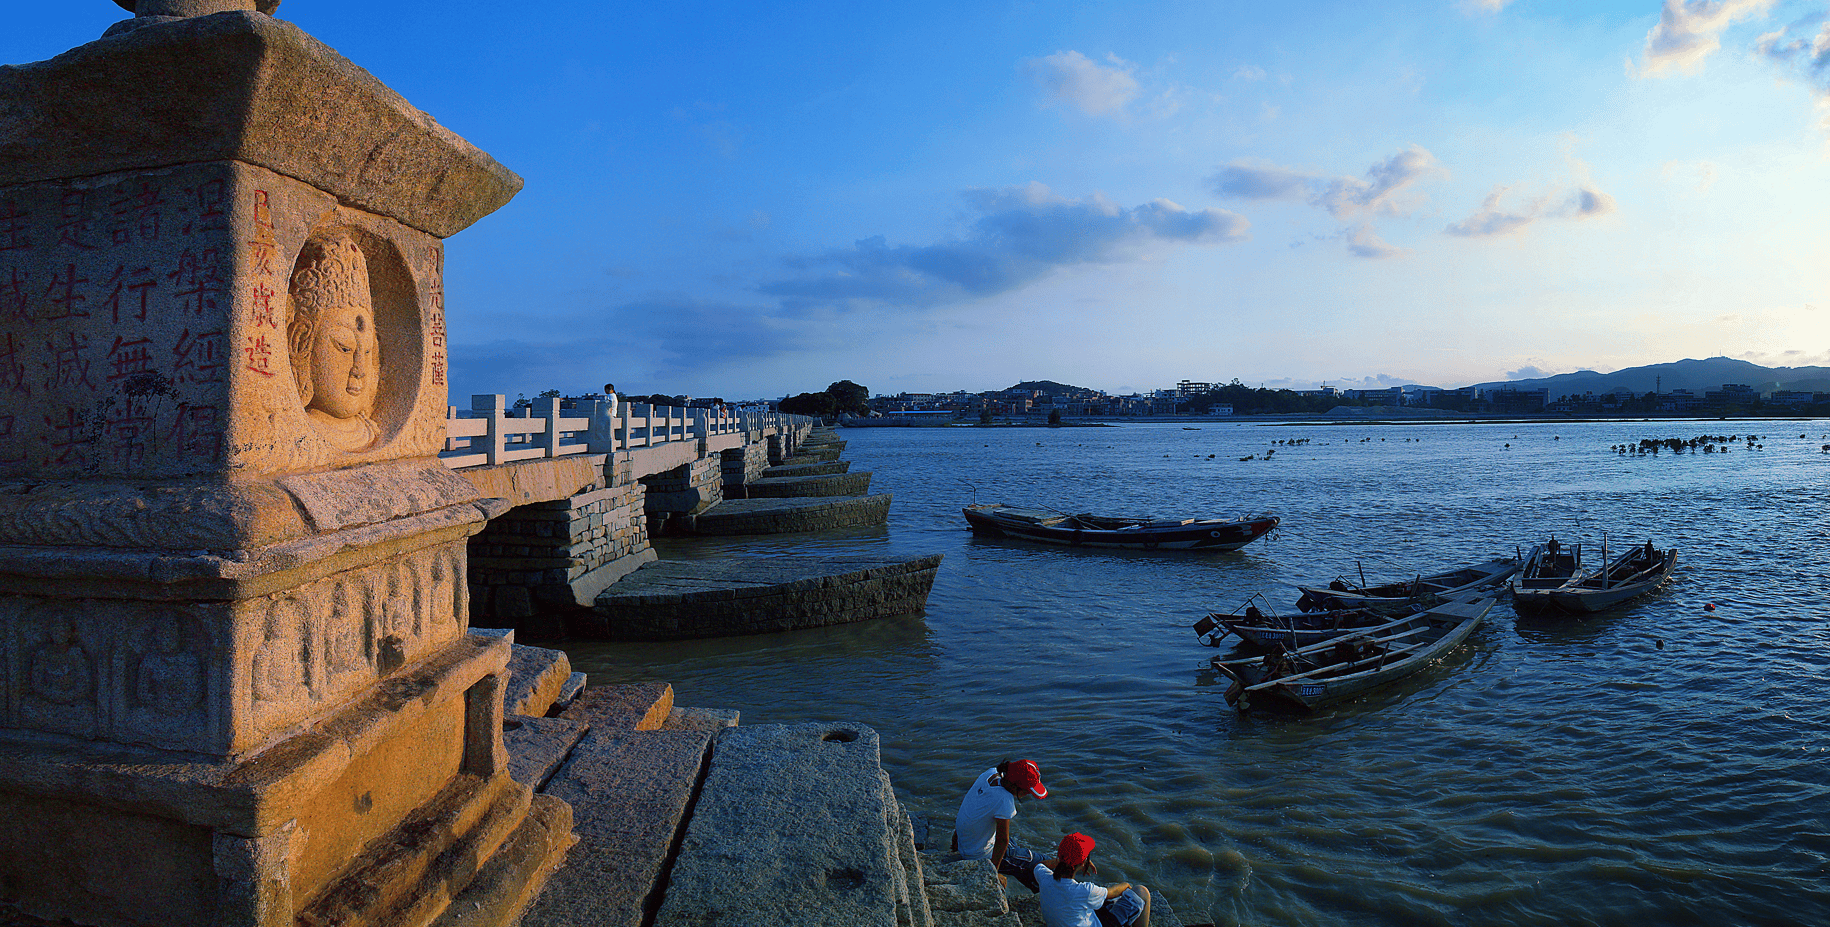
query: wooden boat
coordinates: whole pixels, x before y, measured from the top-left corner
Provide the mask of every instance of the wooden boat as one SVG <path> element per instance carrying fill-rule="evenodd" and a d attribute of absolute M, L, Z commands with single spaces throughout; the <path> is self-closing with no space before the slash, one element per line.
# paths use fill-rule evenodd
<path fill-rule="evenodd" d="M 1267 534 L 1280 523 L 1277 517 L 1266 515 L 1224 519 L 1188 519 L 1172 520 L 1099 516 L 1090 514 L 1068 515 L 1048 510 L 992 503 L 966 505 L 962 512 L 976 534 L 1011 537 L 1066 546 L 1152 550 L 1233 551 Z"/>
<path fill-rule="evenodd" d="M 1297 648 L 1364 630 L 1370 630 L 1395 622 L 1407 621 L 1424 608 L 1417 607 L 1398 617 L 1376 608 L 1359 608 L 1301 612 L 1285 616 L 1254 605 L 1249 601 L 1243 608 L 1227 614 L 1210 613 L 1192 626 L 1204 645 L 1218 647 L 1229 634 L 1236 636 L 1245 648 L 1257 650 L 1271 650 Z"/>
<path fill-rule="evenodd" d="M 1435 574 L 1418 576 L 1410 580 L 1374 585 L 1356 585 L 1345 579 L 1337 578 L 1324 587 L 1297 586 L 1301 594 L 1296 604 L 1300 610 L 1311 611 L 1363 608 L 1378 608 L 1391 615 L 1411 611 L 1501 585 L 1521 569 L 1521 563 L 1540 551 L 1535 546 L 1528 557 L 1502 558 Z"/>
<path fill-rule="evenodd" d="M 1334 639 L 1249 660 L 1213 660 L 1213 666 L 1233 681 L 1225 693 L 1228 703 L 1242 711 L 1285 704 L 1309 711 L 1397 681 L 1432 664 L 1468 638 L 1493 607 L 1494 597 L 1461 599 L 1443 603 L 1398 621 L 1344 635 Z"/>
<path fill-rule="evenodd" d="M 1604 548 L 1601 568 L 1581 569 L 1578 550 L 1565 562 L 1546 557 L 1542 563 L 1529 562 L 1510 587 L 1516 612 L 1523 614 L 1591 614 L 1616 606 L 1656 588 L 1669 579 L 1677 562 L 1676 548 L 1660 551 L 1649 541 L 1611 559 Z"/>

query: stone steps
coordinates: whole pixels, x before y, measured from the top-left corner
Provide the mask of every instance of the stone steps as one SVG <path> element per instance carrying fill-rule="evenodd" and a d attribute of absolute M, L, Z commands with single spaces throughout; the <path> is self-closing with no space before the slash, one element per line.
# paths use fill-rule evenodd
<path fill-rule="evenodd" d="M 866 496 L 726 500 L 706 512 L 674 520 L 681 533 L 703 535 L 734 535 L 800 533 L 845 527 L 878 526 L 886 524 L 892 496 L 884 493 Z"/>
<path fill-rule="evenodd" d="M 528 717 L 509 719 L 516 728 L 506 733 L 513 771 L 551 767 L 541 778 L 542 799 L 563 801 L 572 808 L 572 826 L 577 842 L 522 919 L 522 927 L 640 927 L 653 912 L 683 823 L 698 792 L 710 746 L 718 731 L 737 723 L 736 712 L 675 708 L 671 688 L 663 683 L 590 687 L 554 718 Z M 529 654 L 524 662 L 536 665 L 543 657 Z M 512 736 L 524 731 L 541 731 L 540 736 Z"/>
<path fill-rule="evenodd" d="M 734 560 L 661 561 L 643 568 L 601 594 L 591 612 L 568 617 L 568 630 L 575 638 L 599 640 L 667 640 L 787 631 L 922 612 L 942 556 L 934 555 L 908 560 L 850 555 Z"/>

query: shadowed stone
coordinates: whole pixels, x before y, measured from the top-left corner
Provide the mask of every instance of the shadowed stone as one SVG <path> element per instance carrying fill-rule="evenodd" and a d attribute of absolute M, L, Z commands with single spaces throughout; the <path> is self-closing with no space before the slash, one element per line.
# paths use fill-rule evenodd
<path fill-rule="evenodd" d="M 579 721 L 561 718 L 517 717 L 505 720 L 503 738 L 509 758 L 509 771 L 512 779 L 539 790 L 566 759 L 572 749 L 588 730 L 588 725 Z"/>
<path fill-rule="evenodd" d="M 544 716 L 556 700 L 571 674 L 569 660 L 563 651 L 520 645 L 515 645 L 508 667 L 511 674 L 504 691 L 504 711 L 508 715 Z"/>
<path fill-rule="evenodd" d="M 611 730 L 594 728 L 573 752 L 571 759 L 550 781 L 545 792 L 570 804 L 575 810 L 574 829 L 580 841 L 568 854 L 566 866 L 554 875 L 521 921 L 522 927 L 639 927 L 658 901 L 653 895 L 697 787 L 713 734 L 704 730 L 668 731 Z"/>
<path fill-rule="evenodd" d="M 761 478 L 809 476 L 848 473 L 850 461 L 837 461 L 802 464 L 787 464 L 780 466 L 767 468 L 761 472 Z"/>
<path fill-rule="evenodd" d="M 721 561 L 662 561 L 644 568 L 599 596 L 593 611 L 567 619 L 570 632 L 580 638 L 622 640 L 659 640 L 751 634 L 825 626 L 922 612 L 942 556 L 937 554 L 910 560 L 849 556 L 775 557 L 767 560 Z"/>
<path fill-rule="evenodd" d="M 749 498 L 858 496 L 868 492 L 872 475 L 868 470 L 835 474 L 794 476 L 768 476 L 750 483 L 746 487 Z"/>
<path fill-rule="evenodd" d="M 886 524 L 892 496 L 886 493 L 869 496 L 726 500 L 704 513 L 677 520 L 683 533 L 703 535 L 733 535 L 799 533 L 846 527 L 873 526 Z"/>
<path fill-rule="evenodd" d="M 668 891 L 654 922 L 655 927 L 695 927 L 737 924 L 793 923 L 802 927 L 929 927 L 932 923 L 908 822 L 881 768 L 877 733 L 861 724 L 816 723 L 735 727 L 720 733 L 705 783 L 669 877 Z"/>

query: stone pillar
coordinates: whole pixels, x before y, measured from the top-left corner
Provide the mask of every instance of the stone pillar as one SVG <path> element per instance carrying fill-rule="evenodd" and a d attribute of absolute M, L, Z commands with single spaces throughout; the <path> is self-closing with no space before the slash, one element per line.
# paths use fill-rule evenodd
<path fill-rule="evenodd" d="M 438 462 L 447 400 L 441 241 L 509 201 L 521 181 L 322 44 L 270 15 L 278 0 L 141 0 L 139 13 L 94 42 L 32 67 L 0 67 L 0 407 L 0 820 L 0 901 L 36 917 L 93 925 L 427 924 L 509 838 L 562 847 L 558 815 L 502 771 L 498 703 L 508 644 L 467 634 L 466 539 L 500 508 Z M 440 857 L 472 861 L 461 873 L 432 863 Z"/>
<path fill-rule="evenodd" d="M 569 609 L 590 608 L 598 594 L 621 577 L 658 558 L 649 543 L 644 502 L 647 488 L 640 481 L 618 487 L 594 488 L 564 500 L 519 506 L 491 520 L 487 528 L 470 540 L 470 579 L 474 621 L 478 626 L 512 628 L 538 639 L 554 639 L 564 635 L 560 614 Z"/>
<path fill-rule="evenodd" d="M 760 478 L 769 464 L 767 448 L 758 441 L 723 450 L 721 454 L 723 491 L 725 497 L 735 499 L 747 498 L 747 485 Z"/>

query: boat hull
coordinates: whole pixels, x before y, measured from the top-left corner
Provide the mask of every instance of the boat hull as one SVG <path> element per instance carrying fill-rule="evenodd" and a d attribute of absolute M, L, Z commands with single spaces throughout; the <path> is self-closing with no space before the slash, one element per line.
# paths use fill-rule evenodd
<path fill-rule="evenodd" d="M 1611 609 L 1657 589 L 1670 579 L 1677 563 L 1677 550 L 1672 549 L 1662 553 L 1658 564 L 1614 584 L 1601 586 L 1592 578 L 1585 581 L 1583 576 L 1577 576 L 1559 585 L 1545 586 L 1522 580 L 1516 580 L 1510 585 L 1515 612 L 1537 616 L 1548 615 L 1590 615 Z"/>
<path fill-rule="evenodd" d="M 1299 586 L 1298 608 L 1308 611 L 1365 608 L 1379 609 L 1396 614 L 1403 610 L 1424 608 L 1503 585 L 1520 570 L 1520 559 L 1501 559 L 1443 573 L 1420 577 L 1413 582 L 1345 589 Z"/>
<path fill-rule="evenodd" d="M 1314 710 L 1399 681 L 1439 661 L 1468 638 L 1483 621 L 1494 603 L 1492 598 L 1450 602 L 1402 620 L 1338 638 L 1334 645 L 1382 645 L 1389 650 L 1407 640 L 1417 640 L 1417 645 L 1386 662 L 1379 654 L 1352 657 L 1353 666 L 1324 667 L 1292 676 L 1289 682 L 1279 681 L 1276 657 L 1245 661 L 1213 661 L 1214 666 L 1234 681 L 1225 694 L 1229 703 L 1242 712 L 1282 705 L 1302 710 Z M 1314 646 L 1326 648 L 1329 642 Z"/>
<path fill-rule="evenodd" d="M 1159 526 L 1145 524 L 1134 528 L 1104 529 L 1044 525 L 1000 516 L 995 510 L 976 506 L 964 508 L 963 513 L 975 533 L 1070 547 L 1140 550 L 1234 551 L 1262 537 L 1278 526 L 1280 520 L 1274 516 L 1225 520 L 1193 520 L 1187 523 Z"/>

